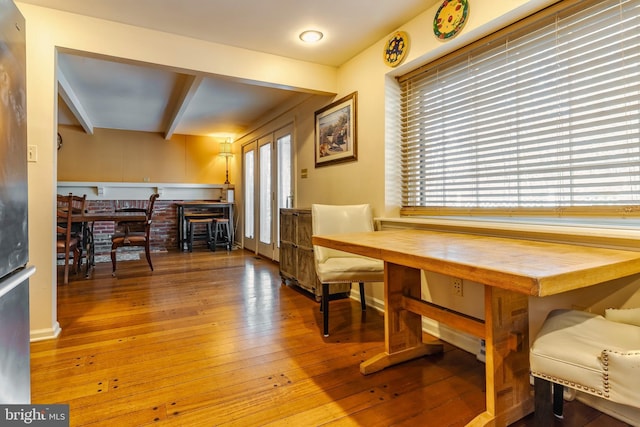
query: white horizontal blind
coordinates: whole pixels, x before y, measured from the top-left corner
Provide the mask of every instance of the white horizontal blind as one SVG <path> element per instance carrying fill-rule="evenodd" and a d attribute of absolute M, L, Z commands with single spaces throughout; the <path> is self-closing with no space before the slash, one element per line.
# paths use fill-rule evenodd
<path fill-rule="evenodd" d="M 402 94 L 402 201 L 404 207 L 496 208 L 633 205 L 640 205 L 640 0 L 605 0 L 589 7 L 581 7 L 567 16 L 556 14 L 530 28 L 466 51 L 464 55 L 400 79 Z"/>

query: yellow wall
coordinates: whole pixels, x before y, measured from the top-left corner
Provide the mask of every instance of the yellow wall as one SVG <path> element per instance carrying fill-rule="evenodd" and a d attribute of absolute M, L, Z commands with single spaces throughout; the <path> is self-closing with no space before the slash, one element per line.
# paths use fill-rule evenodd
<path fill-rule="evenodd" d="M 399 90 L 395 77 L 418 67 L 437 57 L 461 47 L 554 2 L 550 0 L 496 2 L 491 0 L 475 0 L 472 6 L 469 19 L 463 32 L 454 39 L 444 42 L 436 38 L 432 31 L 433 17 L 439 5 L 435 6 L 398 28 L 408 33 L 410 42 L 409 53 L 404 63 L 396 68 L 390 68 L 383 62 L 382 53 L 386 43 L 386 38 L 380 40 L 340 67 L 338 75 L 338 94 L 327 103 L 356 91 L 358 95 L 357 113 L 358 119 L 358 130 L 357 134 L 358 152 L 357 161 L 319 168 L 315 168 L 313 123 L 315 106 L 309 105 L 292 112 L 296 119 L 296 207 L 307 207 L 314 203 L 331 203 L 335 204 L 368 203 L 372 205 L 375 217 L 399 217 L 400 202 L 399 139 L 397 128 L 397 114 L 399 107 Z M 474 299 L 472 291 L 465 298 L 463 310 L 475 315 L 482 312 L 482 300 Z M 377 301 L 384 301 L 383 286 L 367 284 L 367 296 Z M 300 171 L 304 169 L 308 171 L 307 178 L 302 178 Z M 435 300 L 446 305 L 449 301 Z"/>
<path fill-rule="evenodd" d="M 167 142 L 161 133 L 139 132 L 95 128 L 93 135 L 86 134 L 80 127 L 60 126 L 59 131 L 63 139 L 63 146 L 57 153 L 58 162 L 57 177 L 59 181 L 133 182 L 223 184 L 225 180 L 225 158 L 218 156 L 220 139 L 211 137 L 199 136 L 175 135 Z M 232 177 L 237 169 L 235 165 L 237 156 L 230 158 L 229 170 Z"/>
<path fill-rule="evenodd" d="M 432 21 L 437 5 L 399 28 L 409 34 L 411 46 L 405 63 L 392 70 L 382 62 L 383 38 L 339 68 L 326 67 L 120 24 L 17 3 L 27 20 L 28 142 L 38 147 L 39 162 L 29 164 L 29 210 L 31 262 L 39 269 L 31 281 L 31 312 L 32 338 L 49 337 L 57 333 L 56 294 L 53 235 L 54 202 L 58 161 L 67 175 L 65 148 L 81 142 L 65 134 L 65 147 L 59 152 L 55 149 L 57 101 L 55 70 L 56 49 L 72 49 L 177 68 L 231 76 L 302 89 L 315 94 L 337 94 L 329 98 L 312 97 L 297 107 L 275 117 L 261 118 L 248 134 L 240 138 L 233 150 L 239 154 L 241 145 L 289 123 L 294 123 L 295 156 L 295 199 L 297 208 L 316 203 L 372 203 L 375 216 L 398 216 L 399 175 L 395 166 L 398 155 L 396 126 L 398 89 L 394 77 L 492 32 L 554 2 L 550 0 L 514 0 L 499 2 L 492 0 L 474 0 L 465 29 L 456 38 L 444 42 L 435 38 L 432 32 Z M 354 91 L 358 91 L 358 159 L 354 162 L 315 168 L 313 143 L 315 111 L 331 101 Z M 118 141 L 120 157 L 109 152 L 108 160 L 115 170 L 86 171 L 100 177 L 114 176 L 114 180 L 140 181 L 149 176 L 150 181 L 157 181 L 148 165 L 140 165 L 141 173 L 128 167 L 123 159 L 130 150 L 148 151 L 152 141 L 135 148 Z M 185 170 L 182 175 L 186 181 L 201 182 L 210 180 L 205 176 L 191 176 Z M 163 144 L 181 153 L 181 136 Z M 171 171 L 166 179 L 181 181 L 180 171 Z M 230 171 L 239 175 L 240 156 L 235 156 L 236 163 Z M 370 295 L 382 300 L 381 290 L 378 286 Z M 75 176 L 84 181 L 88 175 L 69 173 L 69 181 Z M 300 176 L 303 169 L 307 169 L 307 178 Z M 219 174 L 211 179 L 220 182 Z M 207 161 L 196 155 L 199 162 Z"/>
<path fill-rule="evenodd" d="M 29 229 L 30 263 L 38 269 L 30 281 L 31 339 L 44 339 L 56 336 L 60 330 L 57 318 L 54 224 L 55 195 L 57 191 L 57 176 L 58 154 L 56 141 L 57 127 L 57 104 L 56 53 L 62 48 L 133 60 L 185 70 L 229 76 L 268 85 L 296 88 L 311 94 L 337 93 L 337 71 L 335 67 L 324 66 L 174 35 L 25 4 L 18 1 L 17 5 L 26 20 L 27 58 L 27 88 L 28 144 L 36 146 L 39 160 L 28 167 L 29 190 Z"/>
<path fill-rule="evenodd" d="M 398 135 L 395 129 L 398 107 L 398 86 L 393 77 L 409 71 L 445 53 L 450 52 L 550 4 L 555 0 L 512 0 L 508 2 L 497 2 L 493 0 L 475 0 L 471 8 L 469 18 L 463 32 L 454 39 L 444 42 L 435 37 L 432 30 L 433 17 L 440 4 L 438 4 L 398 28 L 408 33 L 410 42 L 409 53 L 404 63 L 395 69 L 389 67 L 384 63 L 382 54 L 387 38 L 382 39 L 340 67 L 338 75 L 338 99 L 354 91 L 358 91 L 358 158 L 357 162 L 340 164 L 316 169 L 314 165 L 313 132 L 313 111 L 304 111 L 305 123 L 300 121 L 298 140 L 297 207 L 305 207 L 313 203 L 370 203 L 376 216 L 398 216 L 400 205 L 398 195 L 400 190 L 399 171 L 395 166 L 398 158 Z M 299 170 L 308 169 L 308 178 L 301 180 Z"/>

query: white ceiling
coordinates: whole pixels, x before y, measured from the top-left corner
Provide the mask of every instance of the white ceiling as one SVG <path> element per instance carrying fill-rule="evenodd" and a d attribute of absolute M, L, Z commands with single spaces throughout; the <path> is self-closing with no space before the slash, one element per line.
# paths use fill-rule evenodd
<path fill-rule="evenodd" d="M 340 65 L 414 17 L 442 0 L 145 0 L 18 0 L 22 2 L 233 46 L 331 66 Z M 226 134 L 237 135 L 245 130 L 250 123 L 282 104 L 294 104 L 308 95 L 287 90 L 252 85 L 226 78 L 207 77 L 197 78 L 168 69 L 75 53 L 62 53 L 59 59 L 59 68 L 63 76 L 60 82 L 59 123 L 83 126 L 88 131 L 93 128 L 104 128 L 160 132 L 168 136 L 174 133 L 192 135 Z M 310 28 L 321 30 L 325 35 L 323 42 L 312 46 L 302 44 L 297 37 L 300 31 Z"/>
<path fill-rule="evenodd" d="M 18 0 L 22 2 L 176 34 L 322 64 L 338 66 L 418 14 L 443 0 Z M 301 30 L 314 28 L 325 32 L 325 43 L 311 49 L 297 41 Z"/>

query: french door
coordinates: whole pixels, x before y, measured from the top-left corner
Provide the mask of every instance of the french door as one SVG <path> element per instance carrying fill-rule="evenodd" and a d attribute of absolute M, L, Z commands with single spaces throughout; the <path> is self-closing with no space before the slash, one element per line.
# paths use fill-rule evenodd
<path fill-rule="evenodd" d="M 293 207 L 293 151 L 292 126 L 290 125 L 266 135 L 249 144 L 243 146 L 244 190 L 244 247 L 270 259 L 279 261 L 279 207 Z"/>
<path fill-rule="evenodd" d="M 244 189 L 243 193 L 244 197 L 243 203 L 244 207 L 243 230 L 243 247 L 256 253 L 256 240 L 255 233 L 256 229 L 255 220 L 255 191 L 257 180 L 255 172 L 256 168 L 257 147 L 255 142 L 242 146 L 243 160 L 243 185 Z"/>

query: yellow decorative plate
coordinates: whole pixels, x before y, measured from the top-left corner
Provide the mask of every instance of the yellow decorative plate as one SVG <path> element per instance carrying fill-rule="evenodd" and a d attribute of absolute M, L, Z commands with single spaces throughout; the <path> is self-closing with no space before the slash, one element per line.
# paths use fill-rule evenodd
<path fill-rule="evenodd" d="M 445 0 L 437 11 L 434 17 L 433 26 L 434 34 L 441 39 L 447 39 L 452 38 L 461 31 L 467 19 L 469 11 L 469 7 L 468 0 Z"/>
<path fill-rule="evenodd" d="M 405 57 L 409 49 L 409 42 L 407 34 L 401 31 L 398 31 L 391 36 L 384 48 L 383 53 L 383 58 L 386 64 L 392 67 L 395 67 L 401 63 Z"/>

